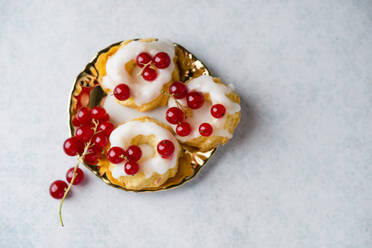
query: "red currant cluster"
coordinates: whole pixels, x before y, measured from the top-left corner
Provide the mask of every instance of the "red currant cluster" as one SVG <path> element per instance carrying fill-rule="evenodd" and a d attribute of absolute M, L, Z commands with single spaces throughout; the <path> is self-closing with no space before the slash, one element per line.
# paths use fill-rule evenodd
<path fill-rule="evenodd" d="M 139 170 L 139 166 L 137 162 L 137 161 L 141 158 L 142 154 L 141 148 L 135 145 L 131 145 L 126 151 L 122 148 L 120 147 L 111 147 L 107 154 L 107 157 L 110 162 L 114 164 L 118 164 L 123 162 L 126 161 L 124 168 L 125 173 L 129 175 L 135 175 Z"/>
<path fill-rule="evenodd" d="M 110 162 L 114 164 L 118 164 L 125 161 L 124 170 L 127 175 L 136 175 L 139 170 L 139 166 L 137 162 L 142 156 L 142 152 L 139 146 L 132 145 L 126 150 L 120 147 L 114 147 L 110 148 L 107 154 L 107 157 Z M 158 143 L 157 148 L 158 153 L 164 158 L 169 158 L 173 153 L 175 148 L 173 143 L 169 140 L 163 140 Z"/>
<path fill-rule="evenodd" d="M 63 226 L 61 211 L 62 204 L 72 185 L 80 184 L 84 177 L 84 172 L 78 167 L 81 161 L 94 165 L 98 163 L 98 159 L 103 150 L 109 143 L 108 138 L 115 126 L 109 121 L 110 118 L 104 108 L 98 107 L 91 109 L 84 107 L 77 112 L 76 116 L 72 119 L 72 123 L 76 128 L 74 136 L 65 140 L 63 147 L 66 154 L 70 156 L 74 156 L 79 155 L 80 157 L 78 162 L 75 167 L 70 168 L 67 172 L 66 179 L 69 183 L 69 185 L 65 182 L 61 180 L 57 180 L 51 184 L 49 189 L 51 197 L 58 199 L 62 199 L 60 206 L 60 218 L 62 226 Z"/>
<path fill-rule="evenodd" d="M 73 118 L 72 122 L 75 127 L 77 127 L 75 131 L 75 135 L 65 141 L 63 147 L 66 154 L 70 156 L 82 155 L 83 151 L 89 141 L 89 146 L 86 152 L 85 156 L 83 156 L 84 162 L 92 165 L 97 164 L 98 158 L 103 149 L 108 143 L 108 138 L 115 126 L 108 120 L 110 119 L 104 108 L 100 107 L 95 107 L 91 109 L 84 107 L 77 112 L 76 117 Z"/>
<path fill-rule="evenodd" d="M 171 60 L 168 54 L 164 52 L 158 52 L 152 59 L 151 55 L 145 52 L 141 52 L 136 58 L 136 62 L 139 67 L 142 68 L 140 72 L 143 78 L 147 81 L 152 81 L 156 79 L 157 75 L 156 68 L 163 69 L 167 68 L 170 64 Z M 130 96 L 130 89 L 128 85 L 123 83 L 116 86 L 114 89 L 113 93 L 116 99 L 123 101 L 127 100 Z"/>
<path fill-rule="evenodd" d="M 168 54 L 164 52 L 161 52 L 157 53 L 152 59 L 151 55 L 145 52 L 141 52 L 143 53 L 138 54 L 136 58 L 136 62 L 139 67 L 142 68 L 141 73 L 142 77 L 147 81 L 152 81 L 156 79 L 157 75 L 156 68 L 163 69 L 167 68 L 170 64 L 171 60 Z M 151 66 L 152 64 L 157 68 Z"/>
<path fill-rule="evenodd" d="M 113 129 L 114 128 L 113 124 L 109 121 L 109 116 L 103 108 L 99 107 L 95 107 L 91 110 L 83 106 L 78 112 L 76 116 L 72 120 L 72 124 L 77 128 L 73 137 L 69 138 L 64 142 L 63 147 L 66 154 L 70 156 L 82 155 L 84 162 L 91 164 L 97 164 L 99 155 L 104 147 L 108 144 L 108 137 Z M 64 181 L 58 180 L 51 184 L 50 191 L 51 196 L 57 199 L 61 199 L 65 192 L 67 185 Z M 72 185 L 77 185 L 84 179 L 84 172 L 79 168 L 77 168 L 75 178 Z M 70 184 L 72 180 L 74 168 L 70 168 L 66 175 L 66 179 Z"/>
<path fill-rule="evenodd" d="M 173 124 L 177 124 L 176 129 L 177 135 L 182 136 L 186 136 L 190 134 L 192 129 L 189 123 L 183 120 L 186 120 L 185 112 L 181 104 L 177 100 L 186 97 L 186 101 L 187 105 L 190 109 L 198 109 L 203 105 L 204 101 L 204 97 L 202 93 L 195 91 L 188 92 L 187 86 L 181 82 L 175 82 L 170 85 L 169 89 L 169 93 L 176 101 L 177 107 L 172 107 L 167 110 L 166 115 L 166 119 L 169 123 Z M 221 104 L 214 104 L 211 109 L 211 115 L 215 118 L 222 118 L 225 114 L 226 111 L 224 106 Z M 213 127 L 208 123 L 202 123 L 199 127 L 199 131 L 200 135 L 205 136 L 210 136 L 213 132 Z"/>

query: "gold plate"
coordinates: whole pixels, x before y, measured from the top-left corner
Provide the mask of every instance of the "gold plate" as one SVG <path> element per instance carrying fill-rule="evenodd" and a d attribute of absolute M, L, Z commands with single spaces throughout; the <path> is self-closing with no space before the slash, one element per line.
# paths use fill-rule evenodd
<path fill-rule="evenodd" d="M 70 97 L 69 106 L 69 127 L 72 136 L 76 128 L 72 124 L 72 119 L 79 108 L 83 106 L 91 107 L 102 105 L 106 94 L 98 83 L 101 78 L 97 67 L 97 63 L 109 55 L 107 54 L 119 47 L 122 42 L 117 42 L 100 51 L 78 76 L 75 81 Z M 118 185 L 114 184 L 108 179 L 106 174 L 100 166 L 94 165 L 84 164 L 85 166 L 108 185 L 127 191 L 141 192 L 166 190 L 178 187 L 194 178 L 206 164 L 208 160 L 212 157 L 217 148 L 212 149 L 206 152 L 202 152 L 196 148 L 187 146 L 181 144 L 185 152 L 182 163 L 182 167 L 173 178 L 168 179 L 165 183 L 157 188 L 137 190 L 130 190 Z M 180 80 L 184 82 L 191 78 L 203 75 L 211 75 L 206 66 L 192 54 L 183 47 L 174 43 L 177 58 L 177 63 L 180 75 Z"/>

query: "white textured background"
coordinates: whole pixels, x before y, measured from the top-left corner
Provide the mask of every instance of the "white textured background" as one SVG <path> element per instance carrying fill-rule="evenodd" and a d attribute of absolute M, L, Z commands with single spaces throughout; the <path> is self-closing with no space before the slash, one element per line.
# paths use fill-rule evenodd
<path fill-rule="evenodd" d="M 22 1 L 0 1 L 0 117 L 0 247 L 247 247 L 301 247 L 372 248 L 372 1 L 328 1 L 320 0 L 298 1 L 200 1 Z M 49 196 L 48 187 L 53 180 L 64 178 L 65 171 L 74 164 L 74 160 L 63 153 L 61 145 L 68 134 L 67 119 L 68 96 L 75 77 L 96 52 L 114 42 L 135 37 L 153 37 L 168 38 L 186 47 L 204 61 L 214 73 L 228 83 L 234 84 L 242 99 L 243 115 L 234 139 L 216 154 L 207 167 L 194 181 L 179 189 L 166 192 L 138 194 L 124 192 L 107 186 L 86 170 L 87 179 L 85 185 L 74 187 L 72 197 L 65 202 L 63 211 L 66 227 L 60 228 L 58 220 L 58 202 Z"/>

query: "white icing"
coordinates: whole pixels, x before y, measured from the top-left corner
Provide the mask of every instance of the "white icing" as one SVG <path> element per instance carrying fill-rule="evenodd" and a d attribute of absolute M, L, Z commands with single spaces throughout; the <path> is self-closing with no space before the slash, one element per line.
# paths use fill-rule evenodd
<path fill-rule="evenodd" d="M 161 93 L 163 85 L 171 81 L 173 71 L 175 66 L 173 60 L 175 53 L 175 49 L 172 42 L 165 40 L 160 40 L 149 42 L 137 41 L 133 41 L 122 47 L 113 55 L 109 58 L 106 64 L 106 69 L 107 75 L 102 78 L 102 86 L 112 90 L 119 84 L 124 83 L 128 85 L 131 93 L 131 97 L 133 97 L 136 104 L 138 106 L 148 103 L 157 98 Z M 130 61 L 136 59 L 137 55 L 142 52 L 146 52 L 153 56 L 159 52 L 166 52 L 171 59 L 170 65 L 164 69 L 157 69 L 157 78 L 153 81 L 146 81 L 139 72 L 142 69 L 136 65 L 130 75 L 125 69 L 125 65 Z"/>
<path fill-rule="evenodd" d="M 162 174 L 166 173 L 170 168 L 174 168 L 177 164 L 178 153 L 180 152 L 180 146 L 175 138 L 170 131 L 152 122 L 131 121 L 119 126 L 112 131 L 110 138 L 111 147 L 118 146 L 127 149 L 131 144 L 129 143 L 131 139 L 139 135 L 145 135 L 143 136 L 156 135 L 156 143 L 158 143 L 162 140 L 167 139 L 173 142 L 175 149 L 173 155 L 169 158 L 162 158 L 152 146 L 144 144 L 145 145 L 140 145 L 143 155 L 139 161 L 140 172 L 143 172 L 148 179 L 155 172 Z M 119 164 L 111 164 L 115 167 L 112 170 L 112 176 L 117 179 L 121 176 L 127 176 L 124 170 L 124 162 Z M 151 156 L 154 154 L 155 152 L 155 156 Z"/>
<path fill-rule="evenodd" d="M 177 139 L 179 139 L 182 143 L 190 139 L 195 138 L 200 136 L 199 129 L 200 124 L 205 123 L 205 122 L 211 124 L 213 128 L 212 136 L 220 136 L 230 138 L 233 136 L 228 130 L 224 129 L 224 125 L 228 114 L 232 114 L 241 110 L 240 105 L 230 100 L 226 95 L 233 91 L 231 87 L 223 84 L 218 84 L 214 82 L 211 76 L 204 75 L 197 78 L 191 80 L 187 85 L 189 92 L 194 91 L 200 92 L 204 94 L 209 93 L 210 98 L 212 102 L 204 101 L 204 104 L 199 109 L 195 109 L 191 112 L 193 113 L 192 117 L 189 117 L 185 120 L 191 125 L 192 129 L 191 133 L 187 136 L 182 137 L 177 135 Z M 215 118 L 210 114 L 211 107 L 215 104 L 222 104 L 226 109 L 226 113 L 224 117 L 220 118 Z M 177 106 L 173 98 L 171 98 L 168 103 L 169 107 L 173 107 Z M 185 99 L 178 100 L 183 106 L 187 106 L 186 100 Z M 172 125 L 172 126 L 175 131 L 176 125 Z"/>
<path fill-rule="evenodd" d="M 103 106 L 108 114 L 110 115 L 110 121 L 116 126 L 120 124 L 121 123 L 140 117 L 147 116 L 167 124 L 165 117 L 165 114 L 168 108 L 167 106 L 161 107 L 156 108 L 150 111 L 144 113 L 140 112 L 133 108 L 126 107 L 118 103 L 113 95 L 107 95 L 104 102 Z"/>

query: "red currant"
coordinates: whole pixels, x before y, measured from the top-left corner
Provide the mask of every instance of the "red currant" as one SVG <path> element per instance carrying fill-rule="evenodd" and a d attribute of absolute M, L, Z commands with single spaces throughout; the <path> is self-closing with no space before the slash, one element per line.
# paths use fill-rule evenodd
<path fill-rule="evenodd" d="M 103 117 L 100 121 L 104 122 L 105 121 L 109 121 L 110 120 L 110 116 L 106 113 L 106 116 L 105 114 L 104 119 Z"/>
<path fill-rule="evenodd" d="M 138 66 L 142 68 L 145 65 L 149 63 L 152 59 L 151 55 L 145 52 L 143 52 L 139 54 L 136 58 L 136 62 Z"/>
<path fill-rule="evenodd" d="M 203 104 L 204 102 L 204 98 L 202 93 L 198 92 L 193 91 L 193 92 L 188 93 L 186 96 L 187 105 L 192 109 L 196 109 L 200 108 Z"/>
<path fill-rule="evenodd" d="M 74 155 L 80 154 L 83 152 L 84 148 L 84 144 L 76 137 L 72 137 L 67 139 L 66 139 L 63 145 L 64 151 L 67 155 L 72 156 L 76 156 Z"/>
<path fill-rule="evenodd" d="M 77 137 L 80 141 L 84 142 L 88 142 L 91 138 L 93 136 L 94 132 L 90 126 L 84 126 L 77 128 L 75 131 L 75 137 Z"/>
<path fill-rule="evenodd" d="M 176 126 L 176 133 L 180 136 L 186 136 L 190 134 L 191 132 L 191 127 L 189 123 L 185 122 L 182 122 Z"/>
<path fill-rule="evenodd" d="M 173 97 L 177 99 L 181 99 L 185 97 L 188 91 L 188 90 L 185 84 L 181 82 L 174 82 L 170 85 L 169 89 L 169 93 L 174 96 Z"/>
<path fill-rule="evenodd" d="M 118 84 L 114 89 L 114 94 L 115 98 L 119 100 L 119 101 L 123 101 L 127 100 L 130 96 L 130 90 L 128 86 L 129 85 L 123 84 Z"/>
<path fill-rule="evenodd" d="M 199 127 L 199 133 L 203 136 L 210 136 L 213 132 L 213 127 L 208 123 L 202 123 Z"/>
<path fill-rule="evenodd" d="M 149 66 L 145 68 L 142 73 L 143 78 L 147 81 L 152 81 L 156 79 L 157 78 L 157 74 L 156 70 L 155 70 Z"/>
<path fill-rule="evenodd" d="M 126 154 L 128 159 L 133 161 L 137 161 L 141 158 L 142 154 L 142 152 L 140 148 L 141 147 L 139 147 L 135 145 L 132 145 L 127 149 Z"/>
<path fill-rule="evenodd" d="M 96 165 L 98 162 L 98 154 L 94 153 L 89 153 L 91 154 L 86 154 L 84 157 L 84 162 L 90 165 Z"/>
<path fill-rule="evenodd" d="M 110 122 L 103 122 L 99 124 L 97 130 L 102 132 L 103 133 L 108 137 L 109 137 L 111 133 L 114 128 L 114 125 Z"/>
<path fill-rule="evenodd" d="M 92 118 L 96 119 L 97 120 L 101 120 L 105 118 L 106 116 L 106 112 L 104 108 L 97 106 L 95 107 L 91 110 L 91 114 Z"/>
<path fill-rule="evenodd" d="M 216 104 L 212 106 L 211 111 L 211 115 L 216 118 L 222 118 L 225 114 L 226 110 L 224 106 L 225 105 L 220 104 Z"/>
<path fill-rule="evenodd" d="M 73 185 L 77 185 L 81 183 L 83 181 L 84 177 L 84 172 L 79 168 L 77 168 L 76 171 L 76 175 L 75 179 L 73 183 Z M 71 182 L 73 177 L 74 167 L 73 167 L 69 169 L 66 174 L 66 179 L 69 183 Z"/>
<path fill-rule="evenodd" d="M 65 191 L 68 187 L 67 183 L 61 180 L 56 180 L 58 181 L 54 181 L 50 186 L 49 191 L 51 196 L 56 199 L 59 199 L 63 198 Z"/>
<path fill-rule="evenodd" d="M 92 119 L 91 114 L 91 110 L 85 107 L 82 108 L 78 111 L 76 116 L 78 121 L 82 124 L 84 125 L 88 125 L 90 124 Z"/>
<path fill-rule="evenodd" d="M 167 53 L 163 52 L 160 52 L 156 54 L 153 59 L 153 62 L 157 68 L 162 69 L 163 69 L 167 68 L 170 64 L 171 61 L 169 55 Z"/>
<path fill-rule="evenodd" d="M 92 139 L 92 144 L 93 142 L 98 149 L 103 149 L 108 143 L 109 142 L 107 137 L 106 137 L 104 133 L 99 133 L 95 135 L 94 135 Z"/>
<path fill-rule="evenodd" d="M 158 143 L 157 148 L 158 153 L 164 158 L 169 158 L 174 152 L 175 148 L 173 142 L 169 140 L 163 140 Z"/>
<path fill-rule="evenodd" d="M 139 171 L 139 167 L 138 163 L 137 163 L 134 161 L 129 161 L 125 163 L 124 168 L 125 173 L 129 175 L 134 175 Z"/>
<path fill-rule="evenodd" d="M 177 124 L 184 120 L 184 114 L 182 110 L 176 107 L 172 107 L 168 109 L 166 113 L 166 119 L 169 123 L 173 124 Z"/>
<path fill-rule="evenodd" d="M 108 159 L 111 163 L 116 164 L 123 162 L 125 158 L 125 150 L 120 147 L 113 147 L 108 151 L 107 156 Z"/>
<path fill-rule="evenodd" d="M 98 159 L 100 151 L 97 147 L 92 147 L 87 150 L 87 154 L 84 157 L 84 162 L 91 165 L 96 165 L 98 163 Z"/>
<path fill-rule="evenodd" d="M 77 118 L 78 117 L 73 117 L 72 121 L 71 121 L 73 126 L 78 127 L 81 125 Z"/>

